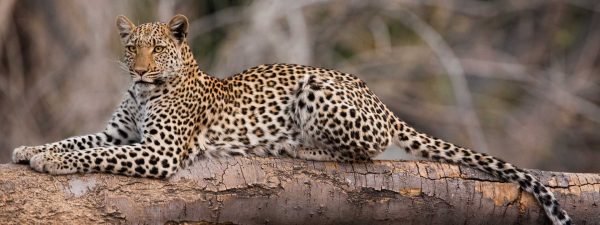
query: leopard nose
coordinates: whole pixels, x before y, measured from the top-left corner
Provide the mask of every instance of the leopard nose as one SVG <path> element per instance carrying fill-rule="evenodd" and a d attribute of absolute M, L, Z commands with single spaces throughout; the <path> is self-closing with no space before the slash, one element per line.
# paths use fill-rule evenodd
<path fill-rule="evenodd" d="M 147 71 L 147 69 L 145 68 L 136 68 L 135 71 L 138 75 L 143 76 Z"/>

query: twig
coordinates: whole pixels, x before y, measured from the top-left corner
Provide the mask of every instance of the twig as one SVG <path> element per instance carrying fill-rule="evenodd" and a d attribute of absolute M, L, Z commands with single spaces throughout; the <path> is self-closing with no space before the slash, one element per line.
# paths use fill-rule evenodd
<path fill-rule="evenodd" d="M 375 46 L 376 51 L 380 54 L 384 54 L 390 51 L 391 51 L 392 47 L 390 34 L 386 23 L 379 17 L 375 17 L 370 21 L 369 26 L 369 30 L 370 30 L 374 40 Z"/>
<path fill-rule="evenodd" d="M 488 152 L 487 144 L 472 102 L 472 97 L 470 93 L 465 75 L 459 59 L 455 55 L 452 50 L 439 33 L 416 15 L 410 11 L 396 6 L 394 11 L 386 11 L 387 14 L 397 19 L 409 27 L 426 42 L 438 57 L 448 73 L 453 89 L 455 98 L 458 104 L 464 111 L 463 121 L 467 127 L 467 132 L 476 149 L 481 152 Z"/>
<path fill-rule="evenodd" d="M 559 106 L 576 112 L 595 122 L 600 124 L 600 107 L 594 103 L 578 96 L 570 92 L 568 87 L 565 87 L 542 77 L 547 77 L 548 71 L 538 71 L 526 72 L 531 70 L 519 64 L 475 59 L 464 59 L 462 60 L 466 65 L 477 64 L 481 68 L 488 68 L 485 70 L 477 70 L 477 72 L 473 73 L 481 76 L 492 76 L 511 79 L 531 84 L 535 84 L 538 88 L 530 88 L 524 89 L 527 91 L 550 101 Z M 498 73 L 498 70 L 508 72 Z M 561 73 L 557 71 L 552 71 L 555 73 Z M 534 76 L 531 74 L 542 74 Z"/>

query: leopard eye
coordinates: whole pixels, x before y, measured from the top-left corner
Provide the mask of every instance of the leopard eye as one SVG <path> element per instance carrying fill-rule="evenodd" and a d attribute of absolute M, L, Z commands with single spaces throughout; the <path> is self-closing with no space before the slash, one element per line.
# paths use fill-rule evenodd
<path fill-rule="evenodd" d="M 134 53 L 136 52 L 136 47 L 134 46 L 126 46 L 127 51 Z"/>
<path fill-rule="evenodd" d="M 160 53 L 164 51 L 165 47 L 161 46 L 155 46 L 154 48 L 154 52 L 156 53 Z"/>

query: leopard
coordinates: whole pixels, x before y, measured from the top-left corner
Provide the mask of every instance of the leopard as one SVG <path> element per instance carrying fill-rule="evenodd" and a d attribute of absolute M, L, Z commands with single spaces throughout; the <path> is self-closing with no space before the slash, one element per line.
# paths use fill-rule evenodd
<path fill-rule="evenodd" d="M 35 171 L 57 175 L 66 174 L 100 172 L 131 176 L 164 179 L 169 177 L 198 160 L 238 156 L 287 157 L 315 161 L 332 161 L 345 163 L 368 162 L 391 145 L 396 145 L 408 153 L 431 160 L 462 165 L 480 170 L 505 181 L 516 183 L 523 190 L 532 194 L 539 203 L 553 224 L 571 224 L 571 218 L 561 207 L 551 190 L 530 173 L 496 157 L 453 144 L 418 131 L 399 118 L 367 87 L 366 82 L 354 75 L 329 69 L 293 64 L 268 64 L 256 66 L 224 79 L 217 78 L 201 71 L 187 39 L 189 22 L 185 16 L 178 14 L 165 23 L 155 22 L 136 25 L 124 16 L 117 16 L 116 24 L 124 50 L 121 64 L 130 76 L 131 83 L 123 98 L 102 132 L 69 138 L 40 146 L 21 146 L 13 150 L 12 159 L 14 163 L 27 164 Z"/>

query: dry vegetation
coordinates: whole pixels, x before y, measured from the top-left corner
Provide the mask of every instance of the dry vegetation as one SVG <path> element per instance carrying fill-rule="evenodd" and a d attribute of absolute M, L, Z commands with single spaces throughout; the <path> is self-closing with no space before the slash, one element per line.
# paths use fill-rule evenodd
<path fill-rule="evenodd" d="M 117 62 L 121 50 L 114 23 L 115 16 L 122 13 L 137 22 L 164 21 L 176 13 L 186 14 L 191 20 L 190 40 L 200 65 L 207 72 L 223 77 L 261 63 L 286 62 L 333 68 L 358 75 L 402 118 L 419 129 L 458 144 L 494 154 L 523 167 L 580 172 L 600 172 L 600 39 L 600 3 L 594 0 L 531 1 L 401 0 L 377 1 L 272 0 L 242 1 L 83 1 L 2 0 L 0 6 L 0 162 L 8 162 L 11 150 L 16 146 L 39 144 L 101 129 L 128 84 L 128 76 L 119 67 Z M 385 157 L 397 157 L 398 151 L 391 150 Z"/>

